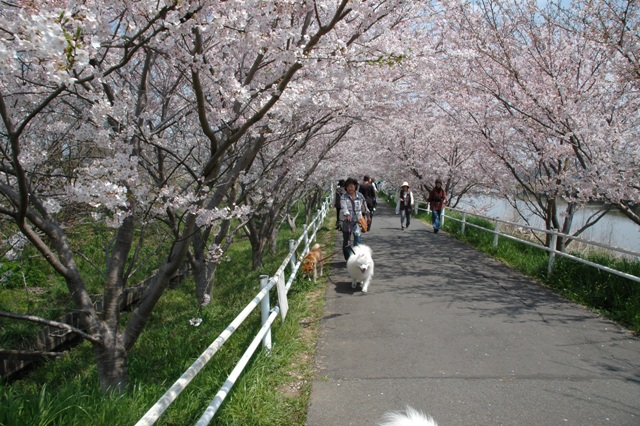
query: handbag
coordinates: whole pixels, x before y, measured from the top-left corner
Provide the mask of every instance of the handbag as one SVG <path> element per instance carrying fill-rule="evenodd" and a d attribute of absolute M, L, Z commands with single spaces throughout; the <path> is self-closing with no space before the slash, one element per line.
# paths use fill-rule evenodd
<path fill-rule="evenodd" d="M 362 233 L 366 233 L 368 229 L 367 222 L 364 216 L 365 215 L 361 215 L 361 218 L 357 220 L 357 222 L 359 225 L 362 231 Z M 354 214 L 356 214 L 357 216 L 357 212 L 355 210 L 355 205 L 354 200 L 351 200 L 352 205 L 354 210 Z"/>
<path fill-rule="evenodd" d="M 366 219 L 364 215 L 363 214 L 359 220 L 358 219 L 358 224 L 359 224 L 361 228 L 363 233 L 366 233 L 368 229 L 368 224 Z"/>

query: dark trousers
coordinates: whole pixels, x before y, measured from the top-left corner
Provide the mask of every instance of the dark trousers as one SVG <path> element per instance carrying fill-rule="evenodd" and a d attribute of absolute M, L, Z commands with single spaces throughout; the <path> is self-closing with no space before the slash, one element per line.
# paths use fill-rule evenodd
<path fill-rule="evenodd" d="M 405 226 L 405 221 L 406 223 L 406 227 L 409 227 L 410 223 L 411 215 L 411 209 L 410 207 L 408 208 L 402 208 L 401 211 L 401 226 Z"/>
<path fill-rule="evenodd" d="M 354 224 L 349 228 L 348 232 L 343 230 L 343 253 L 345 261 L 349 259 L 349 258 L 353 252 L 352 247 L 361 243 L 362 239 L 362 235 L 357 236 L 352 232 Z M 350 241 L 353 234 L 353 243 Z"/>

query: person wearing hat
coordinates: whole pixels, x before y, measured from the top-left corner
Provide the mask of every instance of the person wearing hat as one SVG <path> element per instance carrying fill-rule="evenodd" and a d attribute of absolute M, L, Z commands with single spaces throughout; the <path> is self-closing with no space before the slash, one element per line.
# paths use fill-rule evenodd
<path fill-rule="evenodd" d="M 441 221 L 443 209 L 444 205 L 446 205 L 446 193 L 442 186 L 442 181 L 438 178 L 435 182 L 435 186 L 430 192 L 426 201 L 430 203 L 430 209 L 432 213 L 432 222 L 434 233 L 438 233 L 441 225 Z"/>
<path fill-rule="evenodd" d="M 401 213 L 401 229 L 404 230 L 405 228 L 405 222 L 408 229 L 410 222 L 411 212 L 414 207 L 414 200 L 412 192 L 409 188 L 409 184 L 406 181 L 402 183 L 401 188 L 398 192 L 397 197 L 396 214 Z"/>

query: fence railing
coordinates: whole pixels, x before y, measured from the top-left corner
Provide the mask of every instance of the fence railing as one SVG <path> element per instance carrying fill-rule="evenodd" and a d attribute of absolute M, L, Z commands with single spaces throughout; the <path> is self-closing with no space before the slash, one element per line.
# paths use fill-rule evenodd
<path fill-rule="evenodd" d="M 493 247 L 498 247 L 499 237 L 503 237 L 521 243 L 541 249 L 549 253 L 549 257 L 547 273 L 551 275 L 556 256 L 566 257 L 577 262 L 582 263 L 607 272 L 636 282 L 640 282 L 640 277 L 623 272 L 576 256 L 566 252 L 556 250 L 556 245 L 558 237 L 579 242 L 588 246 L 601 248 L 615 253 L 619 253 L 636 260 L 640 259 L 640 253 L 596 242 L 583 239 L 559 232 L 555 229 L 550 230 L 535 228 L 530 226 L 494 218 L 471 212 L 466 211 L 459 209 L 449 207 L 443 210 L 443 225 L 445 218 L 456 221 L 461 223 L 461 234 L 465 234 L 466 225 L 494 234 Z M 501 232 L 501 228 L 504 224 L 521 230 L 525 229 L 532 233 L 536 232 L 550 235 L 549 242 L 549 247 L 537 243 L 533 241 L 519 238 L 513 235 Z M 467 216 L 472 216 L 486 220 L 494 224 L 494 229 L 490 229 L 467 221 Z M 429 212 L 428 203 L 422 200 L 416 200 L 415 205 L 415 211 L 424 211 Z M 446 211 L 454 211 L 460 214 L 461 218 L 450 215 L 446 215 Z M 419 208 L 420 203 L 426 206 L 424 208 Z"/>
<path fill-rule="evenodd" d="M 261 342 L 265 351 L 270 352 L 271 348 L 271 326 L 279 314 L 284 322 L 288 308 L 287 294 L 294 280 L 302 262 L 296 255 L 298 248 L 302 246 L 302 256 L 307 253 L 332 205 L 331 201 L 333 197 L 329 196 L 323 202 L 319 211 L 309 224 L 304 226 L 302 234 L 297 240 L 289 240 L 289 252 L 273 276 L 264 275 L 260 277 L 260 291 L 226 328 L 135 425 L 138 426 L 153 425 L 238 328 L 255 308 L 260 304 L 261 310 L 262 326 L 228 377 L 198 421 L 196 426 L 204 426 L 209 424 L 229 392 L 255 352 Z M 272 310 L 269 296 L 270 290 L 275 286 L 278 291 L 278 303 Z M 286 269 L 290 268 L 288 279 L 286 279 Z"/>

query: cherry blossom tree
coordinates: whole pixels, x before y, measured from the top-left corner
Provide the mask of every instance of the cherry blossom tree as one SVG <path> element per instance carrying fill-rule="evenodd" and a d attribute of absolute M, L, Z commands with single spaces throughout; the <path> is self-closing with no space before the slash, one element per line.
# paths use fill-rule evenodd
<path fill-rule="evenodd" d="M 187 243 L 178 241 L 152 279 L 148 297 L 129 324 L 131 333 L 118 333 L 122 292 L 127 280 L 127 258 L 132 249 L 137 216 L 152 206 L 154 196 L 149 190 L 149 179 L 138 166 L 135 140 L 136 126 L 144 99 L 130 89 L 130 85 L 112 85 L 127 74 L 141 86 L 146 78 L 145 46 L 168 30 L 160 23 L 171 13 L 180 13 L 176 4 L 148 9 L 143 2 L 136 5 L 68 5 L 61 2 L 52 4 L 5 4 L 0 15 L 2 62 L 2 77 L 0 81 L 0 114 L 3 123 L 1 164 L 3 176 L 1 213 L 13 222 L 56 271 L 64 278 L 77 310 L 82 313 L 82 330 L 58 323 L 61 328 L 71 329 L 92 343 L 97 361 L 99 378 L 103 387 L 122 390 L 125 382 L 127 354 L 150 312 L 149 308 L 178 267 L 180 258 L 186 253 Z M 106 259 L 102 312 L 97 312 L 77 263 L 76 251 L 65 234 L 64 212 L 77 205 L 87 205 L 114 229 L 115 243 Z M 191 218 L 184 228 L 187 235 L 193 222 Z M 189 19 L 190 12 L 182 12 L 185 19 Z M 136 21 L 144 15 L 145 24 Z"/>
<path fill-rule="evenodd" d="M 443 59 L 449 62 L 448 70 L 458 84 L 460 93 L 472 95 L 463 98 L 470 118 L 467 129 L 508 169 L 536 213 L 544 219 L 548 226 L 569 234 L 575 211 L 586 201 L 599 198 L 604 193 L 635 201 L 638 195 L 614 173 L 605 172 L 613 161 L 620 161 L 633 150 L 637 119 L 637 109 L 628 107 L 638 100 L 631 96 L 626 84 L 615 78 L 616 58 L 600 44 L 558 24 L 562 6 L 550 4 L 543 10 L 534 2 L 487 1 L 479 2 L 455 2 L 442 2 L 448 15 L 457 17 L 447 22 L 446 55 Z M 568 202 L 568 209 L 560 216 L 556 203 L 561 197 Z M 578 233 L 599 220 L 605 209 L 574 234 Z M 565 242 L 561 240 L 558 247 L 562 249 Z"/>
<path fill-rule="evenodd" d="M 4 2 L 0 15 L 0 115 L 3 121 L 1 158 L 3 178 L 0 212 L 20 230 L 64 280 L 82 317 L 82 329 L 57 324 L 78 333 L 94 345 L 101 386 L 121 391 L 125 390 L 127 358 L 169 281 L 190 251 L 193 260 L 224 238 L 224 229 L 234 216 L 245 221 L 250 210 L 235 203 L 242 194 L 234 192 L 262 150 L 266 135 L 298 110 L 300 99 L 317 97 L 297 74 L 307 66 L 342 60 L 343 50 L 371 29 L 384 33 L 385 20 L 402 10 L 400 1 L 358 2 L 280 2 L 258 1 L 251 5 L 241 1 L 209 2 L 157 2 L 147 1 L 81 2 L 67 1 L 40 3 Z M 67 237 L 65 219 L 79 207 L 97 222 L 112 226 L 115 243 L 104 263 L 106 270 L 103 297 L 103 312 L 96 312 L 78 263 L 78 250 Z M 133 266 L 127 262 L 142 260 L 135 255 L 144 240 L 134 240 L 150 222 L 165 222 L 168 247 L 141 300 L 125 326 L 121 327 L 120 300 Z M 339 136 L 315 139 L 327 145 L 318 152 L 326 152 Z M 249 206 L 262 204 L 264 199 L 253 199 Z"/>
<path fill-rule="evenodd" d="M 348 91 L 343 98 L 348 99 L 351 109 L 347 112 L 356 118 L 353 129 L 334 153 L 348 161 L 337 170 L 341 177 L 349 175 L 359 178 L 365 174 L 379 176 L 396 188 L 405 180 L 411 181 L 414 191 L 425 196 L 433 185 L 436 177 L 443 178 L 454 205 L 463 196 L 475 188 L 483 188 L 489 180 L 478 164 L 483 164 L 489 169 L 492 165 L 477 147 L 477 142 L 467 134 L 463 125 L 467 120 L 466 111 L 456 109 L 457 88 L 448 84 L 449 77 L 440 62 L 441 37 L 433 30 L 432 18 L 424 7 L 416 11 L 409 11 L 394 23 L 395 32 L 380 34 L 368 41 L 366 50 L 350 61 L 347 77 Z"/>
<path fill-rule="evenodd" d="M 311 200 L 333 179 L 375 174 L 395 184 L 410 179 L 421 193 L 429 190 L 436 176 L 444 179 L 453 204 L 470 191 L 494 189 L 513 199 L 521 194 L 550 227 L 569 232 L 574 212 L 587 200 L 605 200 L 638 222 L 632 207 L 638 200 L 638 7 L 635 2 L 607 0 L 546 3 L 506 0 L 414 2 L 395 0 L 365 1 L 153 1 L 147 0 L 23 2 L 4 1 L 0 14 L 0 211 L 65 281 L 76 307 L 83 315 L 81 329 L 58 323 L 92 342 L 102 387 L 125 390 L 127 358 L 172 277 L 187 259 L 193 270 L 198 300 L 209 303 L 217 264 L 237 233 L 246 232 L 252 244 L 256 269 L 295 200 Z M 119 304 L 135 269 L 146 260 L 141 255 L 150 227 L 161 230 L 160 258 L 141 301 L 124 326 Z M 93 259 L 68 237 L 76 216 L 111 231 L 114 242 L 102 259 Z M 102 312 L 96 312 L 80 263 L 89 262 L 104 272 Z M 558 199 L 568 200 L 569 208 L 562 214 L 557 207 Z"/>
<path fill-rule="evenodd" d="M 260 160 L 265 160 L 265 148 L 274 146 L 270 139 L 287 140 L 292 120 L 300 120 L 300 110 L 318 110 L 315 115 L 331 114 L 336 107 L 327 92 L 338 93 L 333 84 L 319 83 L 327 79 L 334 84 L 338 67 L 350 53 L 344 49 L 370 30 L 383 31 L 378 26 L 395 10 L 396 2 L 383 2 L 377 7 L 357 5 L 344 1 L 334 8 L 309 9 L 301 4 L 289 6 L 273 15 L 269 24 L 257 19 L 243 19 L 238 23 L 225 25 L 224 32 L 236 33 L 234 41 L 221 51 L 218 37 L 206 36 L 207 32 L 197 29 L 194 39 L 194 58 L 190 63 L 200 64 L 190 72 L 198 105 L 198 119 L 211 148 L 205 169 L 203 186 L 212 194 L 204 203 L 205 211 L 211 211 L 222 205 L 251 205 L 252 211 L 248 225 L 250 239 L 254 245 L 254 268 L 261 264 L 262 251 L 277 222 L 278 213 L 269 212 L 268 221 L 260 220 L 261 226 L 255 227 L 259 215 L 265 218 L 264 206 L 281 209 L 297 191 L 287 191 L 277 203 L 269 190 L 271 181 L 280 182 L 284 176 L 296 183 L 298 177 L 291 179 L 290 168 L 278 178 L 260 177 L 270 169 L 260 167 Z M 212 236 L 212 226 L 201 223 L 195 233 L 192 257 L 198 298 L 206 303 L 213 285 L 216 262 L 224 252 L 222 241 L 230 242 L 227 226 L 218 227 Z M 333 143 L 330 138 L 314 138 L 314 146 L 326 153 Z M 312 171 L 323 158 L 300 151 L 297 156 L 304 159 L 315 158 L 316 164 L 306 170 Z M 229 86 L 228 79 L 233 79 L 234 92 L 231 97 L 217 88 Z M 264 26 L 274 33 L 267 38 L 255 37 L 256 33 L 265 34 Z M 293 145 L 297 152 L 312 140 L 305 135 L 302 145 Z M 275 151 L 277 155 L 290 157 L 289 148 Z M 347 16 L 355 16 L 347 25 L 336 25 Z M 242 183 L 251 175 L 254 185 L 247 187 Z M 313 64 L 313 69 L 304 71 L 306 62 Z M 230 12 L 226 18 L 233 19 L 238 15 Z M 310 131 L 319 124 L 308 124 Z M 283 13 L 289 14 L 287 21 L 282 19 Z M 258 183 L 264 184 L 265 188 L 256 188 Z M 320 43 L 322 36 L 328 40 Z"/>
<path fill-rule="evenodd" d="M 584 38 L 602 46 L 613 55 L 611 75 L 618 83 L 624 92 L 623 101 L 616 109 L 637 110 L 637 93 L 640 86 L 640 44 L 637 39 L 640 28 L 640 5 L 634 1 L 620 1 L 602 0 L 590 2 L 578 2 L 571 8 L 564 9 L 560 6 L 562 13 L 558 19 L 558 24 Z M 609 173 L 600 173 L 595 179 L 602 179 L 613 174 L 618 178 L 606 183 L 607 189 L 599 191 L 598 196 L 610 203 L 636 223 L 640 223 L 638 212 L 632 208 L 637 203 L 638 183 L 637 143 L 632 142 L 638 140 L 638 133 L 637 123 L 626 123 L 626 142 L 610 146 L 612 151 L 602 155 L 606 160 L 614 162 L 608 167 Z M 618 127 L 619 114 L 611 114 L 611 125 Z"/>
<path fill-rule="evenodd" d="M 243 191 L 247 201 L 253 208 L 253 213 L 248 225 L 250 241 L 252 245 L 253 259 L 253 268 L 256 269 L 262 266 L 262 257 L 269 243 L 274 241 L 275 234 L 285 218 L 284 214 L 292 199 L 304 199 L 301 194 L 308 191 L 309 183 L 318 166 L 333 147 L 340 142 L 351 126 L 349 122 L 332 125 L 334 120 L 329 116 L 324 116 L 302 125 L 289 139 L 282 148 L 268 156 L 261 156 L 257 172 L 260 176 L 260 184 L 247 185 Z M 312 192 L 306 210 L 308 223 L 310 215 L 322 200 L 318 196 L 320 187 L 326 191 L 327 181 L 320 180 L 323 185 L 317 185 Z"/>

